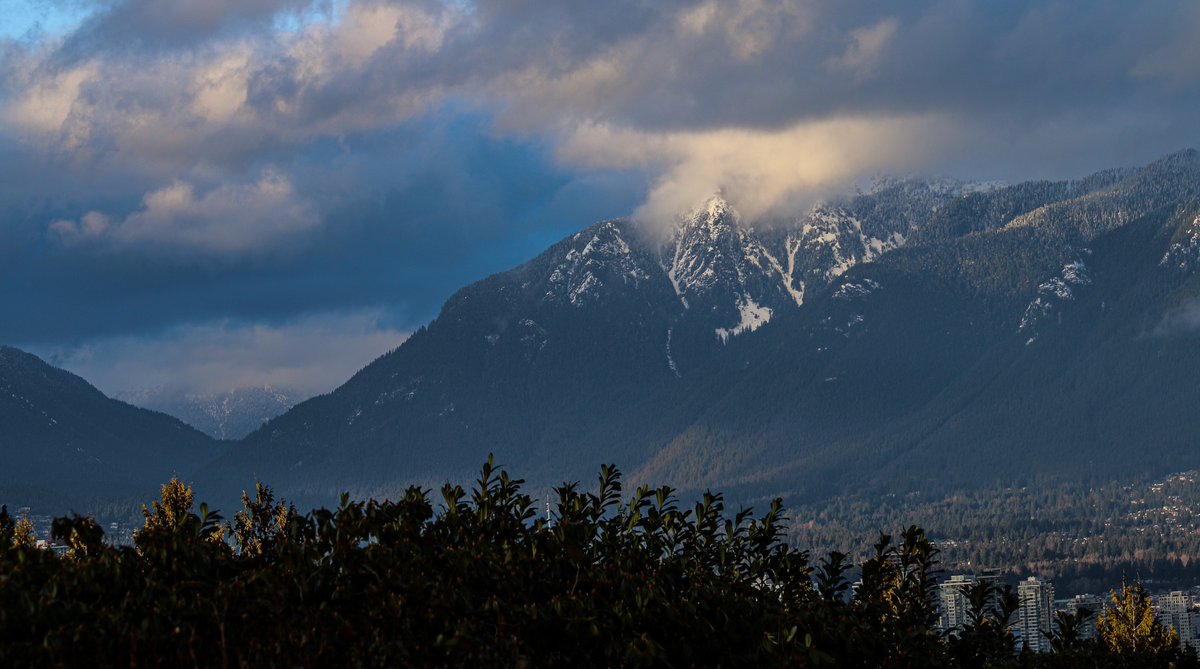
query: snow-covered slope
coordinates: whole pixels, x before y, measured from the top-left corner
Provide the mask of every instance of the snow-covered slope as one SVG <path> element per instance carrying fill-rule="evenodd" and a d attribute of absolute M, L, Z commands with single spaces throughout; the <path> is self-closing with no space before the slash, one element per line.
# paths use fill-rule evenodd
<path fill-rule="evenodd" d="M 168 414 L 217 439 L 239 439 L 259 428 L 267 421 L 285 412 L 297 403 L 298 399 L 293 393 L 270 385 L 234 389 L 221 393 L 206 394 L 177 392 L 159 388 L 118 394 L 117 398 L 134 405 Z"/>
<path fill-rule="evenodd" d="M 753 224 L 742 219 L 732 205 L 718 195 L 680 217 L 668 242 L 660 249 L 661 263 L 684 309 L 702 312 L 715 321 L 708 332 L 722 342 L 766 324 L 781 311 L 799 308 L 812 291 L 822 289 L 853 266 L 874 261 L 885 253 L 904 245 L 909 236 L 934 216 L 943 205 L 964 193 L 980 192 L 993 187 L 943 180 L 894 180 L 877 183 L 870 191 L 849 198 L 816 204 L 805 214 L 790 220 Z"/>
<path fill-rule="evenodd" d="M 744 226 L 737 212 L 722 198 L 714 196 L 699 208 L 681 217 L 670 240 L 660 251 L 662 264 L 683 309 L 713 320 L 711 334 L 723 342 L 730 337 L 754 330 L 768 322 L 778 309 L 797 306 L 803 297 L 792 295 L 785 269 L 751 228 Z"/>
<path fill-rule="evenodd" d="M 605 221 L 572 236 L 560 261 L 553 265 L 547 278 L 548 287 L 543 296 L 545 302 L 571 305 L 580 307 L 601 298 L 604 293 L 617 286 L 635 289 L 650 278 L 651 268 L 633 252 L 634 248 L 626 238 L 629 234 L 622 223 L 615 221 Z"/>

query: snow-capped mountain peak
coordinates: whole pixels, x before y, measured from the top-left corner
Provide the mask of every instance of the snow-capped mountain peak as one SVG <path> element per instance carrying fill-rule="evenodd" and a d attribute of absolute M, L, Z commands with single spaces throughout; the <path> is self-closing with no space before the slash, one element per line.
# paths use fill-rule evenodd
<path fill-rule="evenodd" d="M 807 293 L 822 289 L 856 265 L 869 262 L 902 245 L 964 186 L 959 182 L 950 183 L 898 180 L 880 183 L 869 193 L 819 203 L 790 221 L 770 224 L 748 220 L 719 192 L 678 216 L 664 241 L 651 241 L 627 221 L 605 221 L 572 236 L 550 252 L 553 261 L 545 268 L 542 301 L 581 308 L 608 302 L 607 296 L 630 295 L 648 282 L 670 287 L 678 303 L 666 306 L 676 310 L 673 339 L 693 329 L 721 342 L 759 328 L 781 312 L 802 306 Z"/>
<path fill-rule="evenodd" d="M 692 211 L 680 217 L 673 236 L 660 252 L 662 264 L 684 308 L 696 310 L 712 321 L 712 334 L 723 342 L 734 336 L 754 330 L 768 322 L 777 309 L 800 303 L 803 297 L 794 291 L 778 252 L 772 252 L 753 228 L 744 225 L 738 212 L 718 193 Z"/>
<path fill-rule="evenodd" d="M 610 285 L 635 285 L 650 278 L 647 270 L 637 257 L 622 223 L 615 221 L 606 221 L 574 235 L 561 259 L 550 272 L 544 300 L 564 302 L 579 307 L 594 301 Z"/>
<path fill-rule="evenodd" d="M 700 207 L 681 217 L 672 238 L 663 250 L 664 260 L 677 293 L 686 305 L 688 295 L 699 296 L 711 291 L 724 279 L 737 274 L 738 259 L 746 236 L 739 224 L 737 212 L 719 195 L 715 195 Z"/>
<path fill-rule="evenodd" d="M 710 221 L 731 220 L 736 223 L 740 218 L 738 213 L 721 194 L 715 193 L 699 207 L 686 216 L 684 220 L 691 220 L 698 221 L 704 218 Z"/>

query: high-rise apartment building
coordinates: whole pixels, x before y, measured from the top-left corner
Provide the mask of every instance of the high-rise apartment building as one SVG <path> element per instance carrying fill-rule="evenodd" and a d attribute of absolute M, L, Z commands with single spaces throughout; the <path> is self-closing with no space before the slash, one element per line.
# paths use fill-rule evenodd
<path fill-rule="evenodd" d="M 1050 649 L 1048 634 L 1052 632 L 1055 614 L 1054 601 L 1054 589 L 1051 583 L 1035 577 L 1030 577 L 1018 584 L 1019 615 L 1018 624 L 1022 644 L 1034 652 L 1044 652 Z"/>
<path fill-rule="evenodd" d="M 964 592 L 967 587 L 973 586 L 978 582 L 973 575 L 954 575 L 939 585 L 940 605 L 939 629 L 944 632 L 959 630 L 965 625 L 967 619 L 968 605 Z"/>
<path fill-rule="evenodd" d="M 987 569 L 976 575 L 953 575 L 939 585 L 939 598 L 940 612 L 938 628 L 943 632 L 958 630 L 965 626 L 969 610 L 969 604 L 966 598 L 965 590 L 980 583 L 988 583 L 995 587 L 1001 572 L 997 569 Z M 987 604 L 991 605 L 996 603 L 994 596 Z"/>
<path fill-rule="evenodd" d="M 1196 615 L 1192 596 L 1188 593 L 1176 591 L 1165 595 L 1160 595 L 1153 598 L 1155 607 L 1157 608 L 1159 621 L 1164 625 L 1173 628 L 1178 635 L 1181 644 L 1185 644 L 1195 649 L 1200 643 L 1196 631 Z"/>

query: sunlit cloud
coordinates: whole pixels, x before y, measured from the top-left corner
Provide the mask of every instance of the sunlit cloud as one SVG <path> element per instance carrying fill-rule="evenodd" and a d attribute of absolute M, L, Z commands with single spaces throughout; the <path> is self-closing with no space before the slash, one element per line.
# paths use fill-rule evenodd
<path fill-rule="evenodd" d="M 672 223 L 678 214 L 720 191 L 750 221 L 768 214 L 794 212 L 799 207 L 833 194 L 860 174 L 925 167 L 939 152 L 941 143 L 957 138 L 946 118 L 919 116 L 892 118 L 850 118 L 799 124 L 782 130 L 724 129 L 704 132 L 650 133 L 599 126 L 584 126 L 571 135 L 558 152 L 562 161 L 592 167 L 622 167 L 655 166 L 660 173 L 647 201 L 633 214 L 635 218 L 660 227 Z"/>
<path fill-rule="evenodd" d="M 220 186 L 199 195 L 192 184 L 177 181 L 145 195 L 140 208 L 119 220 L 98 211 L 87 212 L 78 221 L 58 219 L 49 225 L 50 234 L 67 245 L 107 242 L 114 246 L 139 249 L 150 253 L 186 250 L 209 254 L 237 254 L 266 250 L 294 235 L 317 225 L 320 220 L 311 206 L 299 197 L 287 177 L 272 170 L 266 170 L 255 183 Z"/>

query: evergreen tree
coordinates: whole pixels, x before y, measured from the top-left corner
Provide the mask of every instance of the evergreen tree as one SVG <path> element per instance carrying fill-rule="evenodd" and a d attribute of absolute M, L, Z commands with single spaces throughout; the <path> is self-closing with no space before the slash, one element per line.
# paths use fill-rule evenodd
<path fill-rule="evenodd" d="M 1152 661 L 1159 658 L 1166 658 L 1175 654 L 1179 646 L 1178 636 L 1174 630 L 1161 624 L 1155 617 L 1151 600 L 1139 580 L 1133 584 L 1123 584 L 1121 591 L 1112 593 L 1110 605 L 1102 612 L 1097 620 L 1097 631 L 1101 643 L 1108 652 L 1116 656 L 1126 658 L 1137 658 L 1142 661 Z"/>
<path fill-rule="evenodd" d="M 35 548 L 37 543 L 33 525 L 26 515 L 16 522 L 13 533 L 13 544 L 14 548 Z"/>

